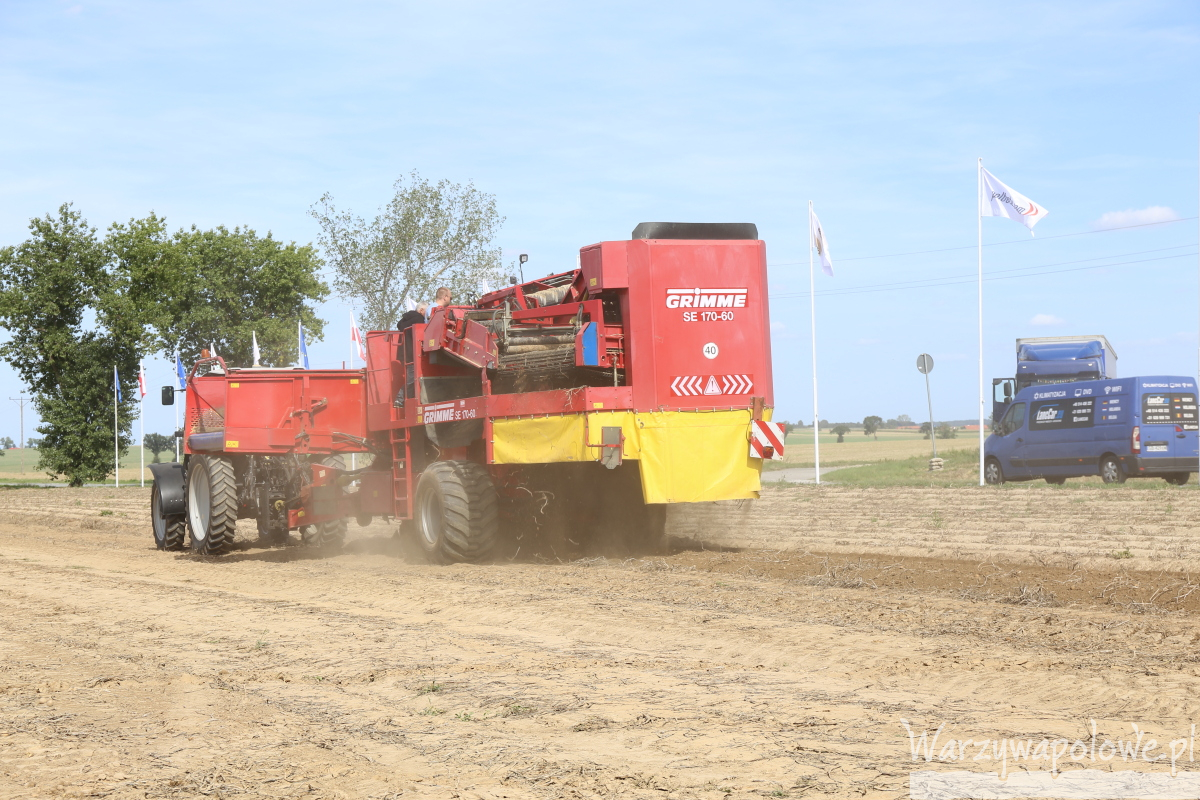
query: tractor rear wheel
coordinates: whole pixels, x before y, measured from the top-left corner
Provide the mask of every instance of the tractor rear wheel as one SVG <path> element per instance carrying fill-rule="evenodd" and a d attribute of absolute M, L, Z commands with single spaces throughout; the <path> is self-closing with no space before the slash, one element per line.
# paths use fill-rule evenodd
<path fill-rule="evenodd" d="M 186 529 L 186 519 L 184 515 L 163 516 L 162 505 L 159 487 L 156 483 L 152 491 L 151 506 L 152 527 L 155 543 L 158 550 L 167 551 L 178 551 L 183 549 L 185 541 Z"/>
<path fill-rule="evenodd" d="M 233 465 L 229 459 L 217 456 L 194 456 L 189 459 L 188 471 L 187 518 L 193 554 L 216 555 L 225 553 L 231 547 L 235 534 L 238 506 L 236 482 Z"/>
<path fill-rule="evenodd" d="M 301 528 L 301 539 L 306 546 L 333 551 L 341 550 L 349 526 L 346 517 Z M 345 470 L 345 460 L 341 454 L 323 456 L 315 463 L 341 470 Z"/>
<path fill-rule="evenodd" d="M 493 548 L 499 524 L 498 497 L 489 473 L 482 465 L 465 461 L 440 461 L 429 465 L 421 475 L 416 491 L 414 515 L 419 544 L 432 561 L 447 563 L 480 561 L 488 556 Z"/>

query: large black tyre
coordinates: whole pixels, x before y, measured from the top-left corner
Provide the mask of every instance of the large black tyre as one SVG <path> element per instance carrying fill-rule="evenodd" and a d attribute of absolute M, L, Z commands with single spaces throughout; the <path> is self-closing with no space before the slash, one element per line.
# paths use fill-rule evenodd
<path fill-rule="evenodd" d="M 1174 473 L 1162 476 L 1168 484 L 1180 486 L 1185 485 L 1190 481 L 1190 473 L 1186 472 L 1182 472 L 1178 473 Z"/>
<path fill-rule="evenodd" d="M 182 515 L 164 516 L 161 511 L 161 494 L 156 482 L 152 491 L 151 506 L 152 530 L 156 548 L 162 551 L 179 551 L 184 548 L 186 533 L 186 517 Z"/>
<path fill-rule="evenodd" d="M 341 550 L 348 528 L 348 521 L 344 518 L 302 527 L 300 532 L 303 543 L 307 546 L 321 549 L 334 551 Z M 345 470 L 345 460 L 341 454 L 323 456 L 317 463 L 341 470 Z"/>
<path fill-rule="evenodd" d="M 1055 476 L 1053 477 L 1045 477 L 1044 479 L 1047 484 L 1054 485 L 1064 485 L 1066 481 L 1066 477 L 1060 476 Z"/>
<path fill-rule="evenodd" d="M 228 551 L 235 537 L 238 503 L 235 473 L 232 463 L 229 459 L 217 456 L 194 456 L 189 459 L 187 483 L 187 517 L 192 553 L 204 555 L 219 555 Z"/>
<path fill-rule="evenodd" d="M 416 492 L 414 514 L 418 541 L 428 558 L 438 563 L 475 562 L 487 558 L 493 549 L 499 525 L 498 497 L 488 471 L 478 463 L 463 461 L 439 461 L 429 465 L 421 475 Z"/>
<path fill-rule="evenodd" d="M 985 463 L 984 474 L 986 484 L 993 485 L 1002 485 L 1005 481 L 1005 477 L 999 461 L 994 458 L 988 458 Z"/>
<path fill-rule="evenodd" d="M 1106 455 L 1100 460 L 1099 469 L 1099 473 L 1104 483 L 1114 483 L 1121 484 L 1125 482 L 1127 477 L 1119 462 L 1114 455 Z"/>

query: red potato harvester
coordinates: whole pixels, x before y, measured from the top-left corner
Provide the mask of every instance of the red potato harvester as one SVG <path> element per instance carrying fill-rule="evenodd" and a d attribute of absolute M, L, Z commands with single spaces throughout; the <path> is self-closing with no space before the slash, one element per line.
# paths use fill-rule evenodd
<path fill-rule="evenodd" d="M 220 357 L 199 360 L 187 380 L 183 464 L 153 464 L 152 520 L 159 549 L 181 550 L 189 533 L 192 552 L 217 555 L 231 547 L 236 520 L 253 517 L 264 540 L 283 543 L 297 529 L 306 545 L 340 546 L 350 516 L 365 526 L 375 517 L 399 520 L 436 562 L 477 561 L 489 556 L 502 522 L 574 541 L 615 533 L 631 543 L 662 535 L 666 504 L 758 497 L 762 459 L 782 457 L 783 433 L 770 419 L 773 403 L 765 247 L 753 224 L 641 223 L 630 240 L 602 242 L 580 249 L 580 268 L 492 291 L 472 305 L 437 308 L 427 324 L 366 334 L 367 366 L 356 370 L 230 368 Z M 362 469 L 346 469 L 350 453 L 370 454 Z"/>

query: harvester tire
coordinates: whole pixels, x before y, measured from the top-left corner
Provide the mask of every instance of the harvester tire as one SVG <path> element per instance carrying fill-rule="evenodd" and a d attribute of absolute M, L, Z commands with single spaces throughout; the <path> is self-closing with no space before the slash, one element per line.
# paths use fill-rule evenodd
<path fill-rule="evenodd" d="M 429 465 L 422 473 L 416 490 L 415 515 L 417 539 L 428 558 L 439 563 L 474 562 L 487 558 L 493 549 L 499 525 L 498 497 L 489 473 L 482 465 L 465 461 L 440 461 Z"/>
<path fill-rule="evenodd" d="M 235 472 L 231 460 L 217 456 L 194 456 L 189 460 L 187 488 L 187 517 L 192 553 L 203 555 L 221 555 L 231 547 L 235 535 L 238 506 Z"/>
<path fill-rule="evenodd" d="M 301 536 L 303 543 L 307 546 L 325 550 L 338 551 L 343 547 L 345 538 L 348 528 L 348 522 L 346 518 L 338 519 L 307 526 L 301 528 Z M 316 463 L 342 470 L 346 469 L 343 455 L 327 455 L 317 460 Z"/>
<path fill-rule="evenodd" d="M 182 515 L 164 516 L 161 511 L 162 505 L 160 491 L 156 483 L 152 491 L 151 506 L 152 527 L 155 544 L 158 550 L 165 551 L 181 551 L 184 547 L 186 536 L 186 517 Z"/>

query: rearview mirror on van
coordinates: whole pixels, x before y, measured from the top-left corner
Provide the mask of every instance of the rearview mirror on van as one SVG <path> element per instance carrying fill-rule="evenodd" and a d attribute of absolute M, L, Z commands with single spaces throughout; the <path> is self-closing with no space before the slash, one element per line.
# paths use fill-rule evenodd
<path fill-rule="evenodd" d="M 175 396 L 175 391 L 173 386 L 167 385 L 169 386 L 163 386 L 161 390 L 161 401 L 162 405 L 174 405 Z"/>

